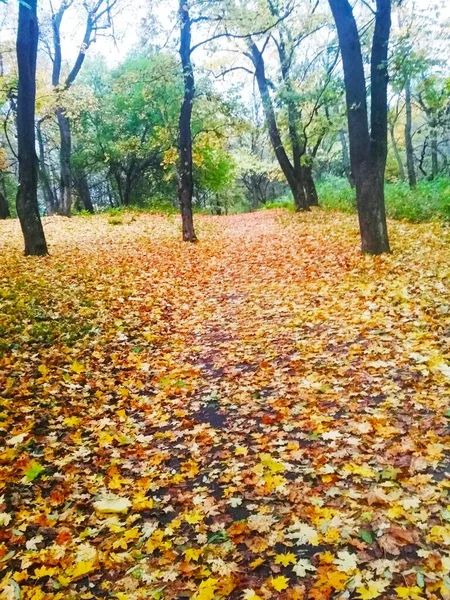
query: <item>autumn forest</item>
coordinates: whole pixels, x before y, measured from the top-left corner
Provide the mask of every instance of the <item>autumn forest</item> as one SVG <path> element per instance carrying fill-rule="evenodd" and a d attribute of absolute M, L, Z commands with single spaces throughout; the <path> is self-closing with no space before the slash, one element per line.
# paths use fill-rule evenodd
<path fill-rule="evenodd" d="M 384 600 L 450 600 L 450 11 L 445 0 L 41 0 L 0 0 L 0 599 L 11 600 Z"/>

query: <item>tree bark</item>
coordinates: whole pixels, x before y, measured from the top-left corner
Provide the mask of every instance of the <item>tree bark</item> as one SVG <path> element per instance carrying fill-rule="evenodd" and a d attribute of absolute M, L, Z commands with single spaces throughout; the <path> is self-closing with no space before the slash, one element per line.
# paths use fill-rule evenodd
<path fill-rule="evenodd" d="M 41 123 L 39 120 L 36 127 L 39 152 L 39 178 L 45 202 L 48 216 L 57 213 L 57 200 L 53 193 L 53 190 L 50 183 L 50 178 L 45 161 L 45 154 L 44 143 L 41 128 Z"/>
<path fill-rule="evenodd" d="M 94 209 L 91 196 L 90 190 L 85 172 L 80 168 L 76 173 L 76 188 L 77 192 L 85 210 L 91 213 L 94 213 Z"/>
<path fill-rule="evenodd" d="M 401 181 L 405 181 L 405 173 L 404 166 L 402 160 L 395 137 L 395 127 L 393 123 L 390 127 L 390 133 L 391 141 L 394 153 L 398 166 L 399 173 L 399 177 Z"/>
<path fill-rule="evenodd" d="M 371 67 L 371 127 L 369 131 L 366 85 L 360 39 L 356 23 L 349 0 L 329 0 L 330 5 L 337 29 L 343 64 L 350 145 L 350 157 L 355 183 L 362 252 L 377 255 L 390 251 L 387 229 L 384 198 L 384 177 L 387 154 L 387 58 L 391 21 L 391 0 L 376 0 L 377 8 L 372 46 Z"/>
<path fill-rule="evenodd" d="M 57 117 L 60 136 L 60 200 L 59 215 L 70 217 L 72 204 L 72 196 L 71 189 L 72 185 L 71 166 L 71 136 L 70 123 L 65 114 L 64 108 L 58 107 L 55 112 Z"/>
<path fill-rule="evenodd" d="M 309 206 L 319 206 L 319 200 L 314 180 L 312 173 L 312 166 L 302 166 L 302 178 L 304 185 L 308 203 Z"/>
<path fill-rule="evenodd" d="M 407 164 L 408 180 L 410 188 L 413 189 L 416 187 L 417 183 L 414 161 L 414 150 L 412 140 L 412 113 L 411 90 L 411 82 L 408 77 L 405 84 L 405 108 L 406 114 L 405 135 L 406 160 Z"/>
<path fill-rule="evenodd" d="M 183 103 L 181 107 L 179 126 L 179 151 L 178 174 L 178 199 L 180 203 L 181 217 L 183 229 L 183 242 L 197 242 L 194 227 L 194 220 L 192 212 L 192 198 L 194 194 L 194 183 L 192 149 L 192 134 L 191 130 L 192 106 L 194 102 L 195 88 L 194 70 L 192 66 L 191 55 L 191 20 L 188 6 L 184 0 L 179 0 L 178 16 L 180 20 L 180 55 L 183 72 L 184 94 Z"/>
<path fill-rule="evenodd" d="M 2 220 L 6 219 L 10 217 L 10 211 L 6 196 L 3 190 L 0 190 L 0 219 Z"/>
<path fill-rule="evenodd" d="M 309 206 L 304 185 L 301 178 L 302 172 L 297 173 L 290 161 L 281 139 L 281 137 L 278 127 L 266 77 L 264 60 L 261 52 L 255 43 L 252 40 L 249 45 L 252 60 L 255 70 L 255 74 L 260 94 L 271 143 L 275 153 L 276 157 L 288 183 L 294 198 L 296 210 L 301 211 L 309 211 Z"/>
<path fill-rule="evenodd" d="M 35 147 L 35 127 L 36 65 L 38 40 L 37 5 L 37 0 L 27 0 L 27 3 L 19 3 L 19 12 L 17 42 L 18 84 L 17 107 L 17 132 L 19 175 L 19 186 L 16 203 L 19 218 L 25 242 L 25 255 L 46 255 L 48 251 L 42 224 L 40 219 L 37 196 L 38 162 Z"/>
<path fill-rule="evenodd" d="M 280 63 L 281 75 L 287 92 L 285 101 L 287 108 L 289 138 L 291 143 L 293 164 L 295 175 L 297 179 L 304 188 L 304 192 L 308 206 L 319 206 L 318 197 L 314 181 L 312 175 L 312 170 L 311 166 L 302 166 L 302 159 L 306 154 L 306 134 L 303 135 L 303 140 L 300 139 L 299 126 L 301 123 L 301 115 L 294 96 L 294 90 L 291 77 L 291 62 L 289 58 L 283 34 L 280 31 L 279 40 L 277 46 Z"/>
<path fill-rule="evenodd" d="M 344 172 L 347 178 L 352 189 L 354 189 L 355 185 L 353 176 L 351 171 L 351 167 L 349 154 L 347 141 L 346 134 L 343 130 L 339 130 L 339 135 L 341 143 L 342 153 L 342 160 L 343 164 Z"/>
<path fill-rule="evenodd" d="M 436 127 L 433 124 L 430 132 L 431 144 L 431 175 L 430 179 L 433 180 L 438 176 L 439 172 L 438 149 L 438 143 Z"/>

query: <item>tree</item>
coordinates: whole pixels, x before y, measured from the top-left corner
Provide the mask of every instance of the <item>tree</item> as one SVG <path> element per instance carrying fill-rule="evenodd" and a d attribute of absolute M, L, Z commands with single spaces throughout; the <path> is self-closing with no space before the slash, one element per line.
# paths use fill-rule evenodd
<path fill-rule="evenodd" d="M 18 214 L 25 242 L 25 255 L 46 255 L 48 251 L 43 229 L 39 214 L 37 195 L 38 164 L 35 146 L 35 126 L 36 66 L 38 41 L 37 0 L 28 0 L 19 4 L 19 11 L 17 41 L 18 83 L 17 106 L 17 136 L 19 171 L 19 188 L 16 201 Z"/>
<path fill-rule="evenodd" d="M 88 49 L 95 39 L 96 32 L 111 27 L 111 11 L 118 0 L 97 0 L 91 5 L 83 3 L 85 11 L 85 28 L 82 42 L 71 69 L 62 81 L 62 59 L 61 26 L 64 15 L 71 7 L 75 0 L 62 0 L 59 8 L 55 11 L 51 3 L 51 36 L 52 42 L 45 41 L 52 63 L 52 83 L 57 99 L 55 114 L 58 124 L 60 139 L 60 190 L 59 205 L 57 211 L 61 215 L 70 216 L 72 201 L 72 178 L 71 159 L 72 143 L 71 126 L 64 103 L 63 95 L 72 85 L 76 79 L 82 67 Z"/>
<path fill-rule="evenodd" d="M 377 255 L 390 251 L 387 228 L 384 197 L 384 175 L 386 166 L 388 113 L 387 93 L 388 77 L 387 65 L 391 20 L 391 0 L 376 0 L 375 24 L 372 42 L 371 55 L 370 82 L 371 95 L 370 128 L 366 91 L 366 83 L 360 37 L 352 7 L 349 0 L 328 0 L 337 30 L 343 65 L 349 134 L 351 166 L 355 183 L 362 252 Z"/>
<path fill-rule="evenodd" d="M 191 56 L 192 51 L 191 44 L 191 19 L 188 5 L 185 0 L 179 0 L 180 43 L 179 52 L 181 60 L 184 86 L 184 95 L 180 113 L 179 126 L 179 161 L 178 184 L 178 195 L 182 219 L 182 241 L 193 242 L 197 241 L 193 220 L 192 202 L 194 185 L 193 180 L 193 162 L 191 126 L 192 112 L 195 93 L 195 82 Z"/>

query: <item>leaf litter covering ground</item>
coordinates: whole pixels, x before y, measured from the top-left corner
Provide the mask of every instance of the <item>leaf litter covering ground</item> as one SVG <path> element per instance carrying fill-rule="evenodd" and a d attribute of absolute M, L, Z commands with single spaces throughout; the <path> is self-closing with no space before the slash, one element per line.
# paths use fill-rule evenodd
<path fill-rule="evenodd" d="M 1 464 L 0 503 L 0 592 L 5 599 L 212 599 L 450 598 L 450 347 L 450 255 L 447 230 L 439 225 L 391 224 L 395 254 L 378 258 L 359 256 L 356 224 L 352 216 L 318 212 L 303 216 L 272 212 L 218 218 L 198 217 L 199 245 L 181 244 L 177 219 L 142 215 L 113 226 L 105 217 L 44 220 L 52 256 L 43 259 L 23 258 L 17 222 L 2 223 L 0 405 Z"/>

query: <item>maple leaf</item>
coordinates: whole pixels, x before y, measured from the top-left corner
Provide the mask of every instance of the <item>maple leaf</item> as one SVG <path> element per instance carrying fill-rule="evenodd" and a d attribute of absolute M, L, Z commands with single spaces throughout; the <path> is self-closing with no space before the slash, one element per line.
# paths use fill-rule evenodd
<path fill-rule="evenodd" d="M 290 564 L 295 564 L 296 562 L 296 558 L 294 554 L 292 553 L 288 553 L 284 554 L 277 554 L 275 557 L 275 564 L 280 564 L 286 567 Z"/>
<path fill-rule="evenodd" d="M 306 545 L 304 544 L 318 545 L 319 542 L 318 533 L 316 530 L 307 524 L 299 521 L 297 521 L 292 525 L 290 526 L 287 533 L 286 538 L 296 540 L 297 545 Z"/>
<path fill-rule="evenodd" d="M 295 574 L 300 578 L 307 576 L 308 572 L 312 572 L 316 571 L 316 569 L 308 559 L 299 559 L 295 566 L 292 569 Z"/>
<path fill-rule="evenodd" d="M 82 364 L 76 361 L 72 363 L 70 367 L 72 371 L 78 374 L 80 374 L 85 371 L 85 366 Z"/>
<path fill-rule="evenodd" d="M 244 589 L 243 592 L 242 600 L 262 600 L 261 596 L 260 596 L 252 589 Z"/>
<path fill-rule="evenodd" d="M 209 578 L 201 582 L 197 593 L 193 597 L 194 600 L 214 600 L 216 587 L 217 589 L 218 580 L 214 578 Z"/>
<path fill-rule="evenodd" d="M 131 502 L 126 498 L 111 495 L 103 497 L 93 503 L 95 510 L 100 513 L 127 513 L 131 506 Z"/>
<path fill-rule="evenodd" d="M 89 573 L 94 570 L 94 561 L 81 561 L 76 564 L 74 569 L 70 571 L 70 575 L 72 580 L 77 579 Z"/>
<path fill-rule="evenodd" d="M 199 523 L 203 521 L 204 519 L 204 515 L 198 511 L 192 511 L 190 512 L 185 514 L 184 516 L 184 520 L 188 523 L 194 525 Z"/>
<path fill-rule="evenodd" d="M 38 478 L 39 476 L 45 469 L 42 465 L 35 461 L 33 461 L 30 465 L 25 472 L 25 477 L 26 481 L 31 482 Z"/>
<path fill-rule="evenodd" d="M 10 514 L 3 512 L 4 513 L 0 513 L 0 526 L 7 526 L 11 520 L 11 518 L 12 518 Z"/>
<path fill-rule="evenodd" d="M 380 596 L 388 586 L 390 584 L 386 581 L 379 580 L 381 581 L 372 581 L 367 584 L 367 586 L 362 586 L 357 588 L 358 596 L 361 600 L 372 600 Z"/>
<path fill-rule="evenodd" d="M 334 561 L 336 565 L 338 570 L 347 573 L 349 573 L 357 569 L 357 563 L 356 556 L 346 551 L 338 551 L 336 560 Z"/>
<path fill-rule="evenodd" d="M 277 576 L 279 577 L 272 578 L 270 579 L 270 583 L 273 588 L 277 591 L 280 592 L 288 588 L 289 584 L 289 579 L 284 576 Z"/>
<path fill-rule="evenodd" d="M 57 573 L 57 569 L 53 567 L 49 567 L 43 566 L 34 570 L 34 577 L 37 579 L 42 578 L 47 576 L 51 577 L 55 575 Z"/>
<path fill-rule="evenodd" d="M 422 593 L 422 589 L 418 586 L 408 587 L 399 586 L 394 588 L 396 592 L 398 597 L 401 598 L 413 600 L 421 600 L 423 597 Z"/>

